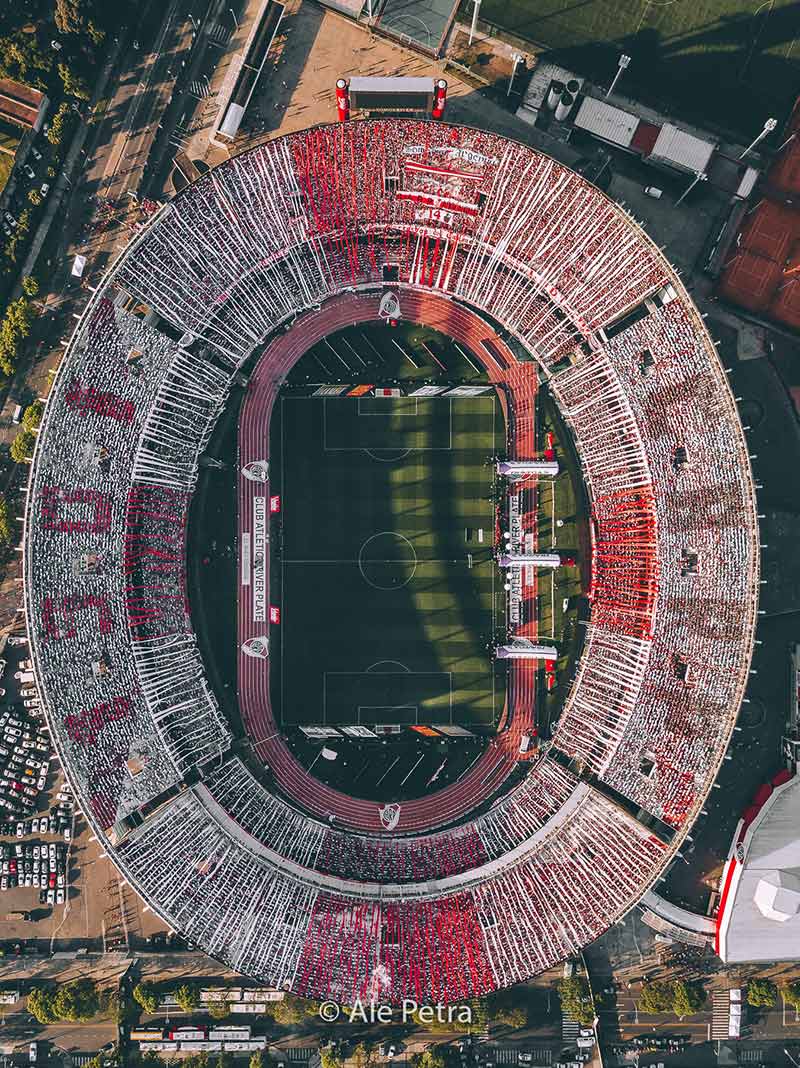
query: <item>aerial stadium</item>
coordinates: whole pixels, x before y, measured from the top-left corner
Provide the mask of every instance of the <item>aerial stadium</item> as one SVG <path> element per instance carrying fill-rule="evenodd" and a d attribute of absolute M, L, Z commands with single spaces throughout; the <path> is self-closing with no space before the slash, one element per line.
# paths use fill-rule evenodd
<path fill-rule="evenodd" d="M 218 165 L 157 211 L 110 268 L 82 314 L 50 394 L 34 457 L 26 511 L 25 592 L 32 655 L 53 739 L 86 818 L 125 878 L 172 929 L 243 974 L 314 999 L 455 1002 L 518 982 L 579 951 L 634 906 L 670 865 L 703 805 L 731 738 L 748 678 L 758 612 L 759 544 L 755 489 L 737 407 L 712 340 L 675 272 L 633 218 L 584 179 L 536 150 L 491 133 L 426 118 L 351 120 L 277 138 Z M 455 728 L 482 723 L 481 750 L 457 777 L 407 796 L 366 797 L 326 778 L 287 742 L 294 724 L 317 724 L 326 740 L 347 726 L 374 738 L 380 728 Z M 227 714 L 195 615 L 192 503 L 204 468 L 229 462 L 236 502 L 235 622 L 228 639 L 236 659 L 236 718 Z M 480 383 L 382 380 L 379 367 L 286 394 L 287 376 L 314 346 L 348 328 L 393 330 L 414 323 L 452 340 L 480 373 Z M 576 561 L 538 543 L 538 501 L 558 472 L 559 450 L 542 436 L 537 399 L 547 392 L 578 462 L 585 517 Z M 536 727 L 542 680 L 561 672 L 558 647 L 539 627 L 538 575 L 579 566 L 585 603 L 576 655 L 559 682 L 564 697 L 546 737 Z M 235 396 L 239 405 L 235 454 L 224 461 L 209 446 Z"/>

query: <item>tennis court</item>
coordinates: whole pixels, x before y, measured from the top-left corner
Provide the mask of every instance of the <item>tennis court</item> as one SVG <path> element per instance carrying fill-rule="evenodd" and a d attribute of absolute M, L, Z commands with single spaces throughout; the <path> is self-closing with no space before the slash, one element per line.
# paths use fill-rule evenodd
<path fill-rule="evenodd" d="M 489 727 L 497 721 L 504 701 L 488 648 L 504 595 L 492 557 L 494 518 L 492 453 L 503 443 L 503 418 L 493 393 L 475 397 L 309 398 L 283 394 L 276 409 L 271 452 L 279 451 L 282 510 L 281 547 L 272 546 L 272 581 L 280 592 L 281 622 L 273 707 L 282 725 L 462 724 Z"/>

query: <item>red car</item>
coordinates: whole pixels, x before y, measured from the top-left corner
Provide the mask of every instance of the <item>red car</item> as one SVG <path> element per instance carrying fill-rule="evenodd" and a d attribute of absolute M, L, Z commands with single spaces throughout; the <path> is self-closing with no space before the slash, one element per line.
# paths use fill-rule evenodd
<path fill-rule="evenodd" d="M 56 873 L 52 871 L 49 875 L 49 889 L 55 889 L 56 885 Z"/>

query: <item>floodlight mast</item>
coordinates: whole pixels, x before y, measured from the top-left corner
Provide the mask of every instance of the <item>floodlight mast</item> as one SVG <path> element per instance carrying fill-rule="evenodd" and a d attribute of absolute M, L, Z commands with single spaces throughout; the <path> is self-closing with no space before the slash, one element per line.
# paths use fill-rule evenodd
<path fill-rule="evenodd" d="M 703 182 L 708 180 L 708 176 L 703 172 L 698 171 L 695 175 L 695 178 L 678 200 L 675 202 L 675 207 L 679 206 L 699 182 Z"/>
<path fill-rule="evenodd" d="M 512 53 L 513 65 L 508 85 L 507 96 L 510 96 L 518 65 L 523 59 L 522 55 L 516 52 Z"/>
<path fill-rule="evenodd" d="M 775 130 L 777 126 L 777 120 L 774 118 L 768 118 L 765 122 L 762 130 L 749 146 L 741 153 L 739 159 L 742 159 L 756 147 L 767 135 Z"/>
<path fill-rule="evenodd" d="M 613 92 L 624 70 L 626 70 L 631 61 L 631 57 L 623 53 L 620 56 L 618 62 L 618 68 L 611 85 L 605 95 L 607 99 Z"/>
<path fill-rule="evenodd" d="M 470 31 L 468 44 L 471 45 L 473 42 L 474 35 L 476 31 L 477 20 L 481 4 L 481 0 L 472 0 L 473 4 L 473 11 Z"/>

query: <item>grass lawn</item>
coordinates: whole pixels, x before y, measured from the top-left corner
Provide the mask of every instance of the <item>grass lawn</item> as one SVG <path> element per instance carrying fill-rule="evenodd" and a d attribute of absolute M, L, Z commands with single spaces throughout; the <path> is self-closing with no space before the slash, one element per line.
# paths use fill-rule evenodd
<path fill-rule="evenodd" d="M 797 93 L 800 68 L 800 12 L 794 0 L 581 0 L 482 0 L 480 19 L 554 51 L 554 59 L 604 85 L 611 82 L 621 50 L 633 57 L 619 89 L 655 105 L 674 108 L 678 117 L 712 122 L 750 139 L 757 134 L 768 116 L 784 117 Z M 461 18 L 468 18 L 473 4 L 463 0 Z"/>
<path fill-rule="evenodd" d="M 494 522 L 492 452 L 503 440 L 503 420 L 494 393 L 474 398 L 304 398 L 283 394 L 274 415 L 271 456 L 280 456 L 282 507 L 282 551 L 271 550 L 272 578 L 282 609 L 272 707 L 284 727 L 300 724 L 460 724 L 490 728 L 499 718 L 504 698 L 488 648 L 504 596 L 492 557 Z"/>
<path fill-rule="evenodd" d="M 4 152 L 0 151 L 0 191 L 1 193 L 7 183 L 13 168 L 14 162 L 14 157 Z"/>

